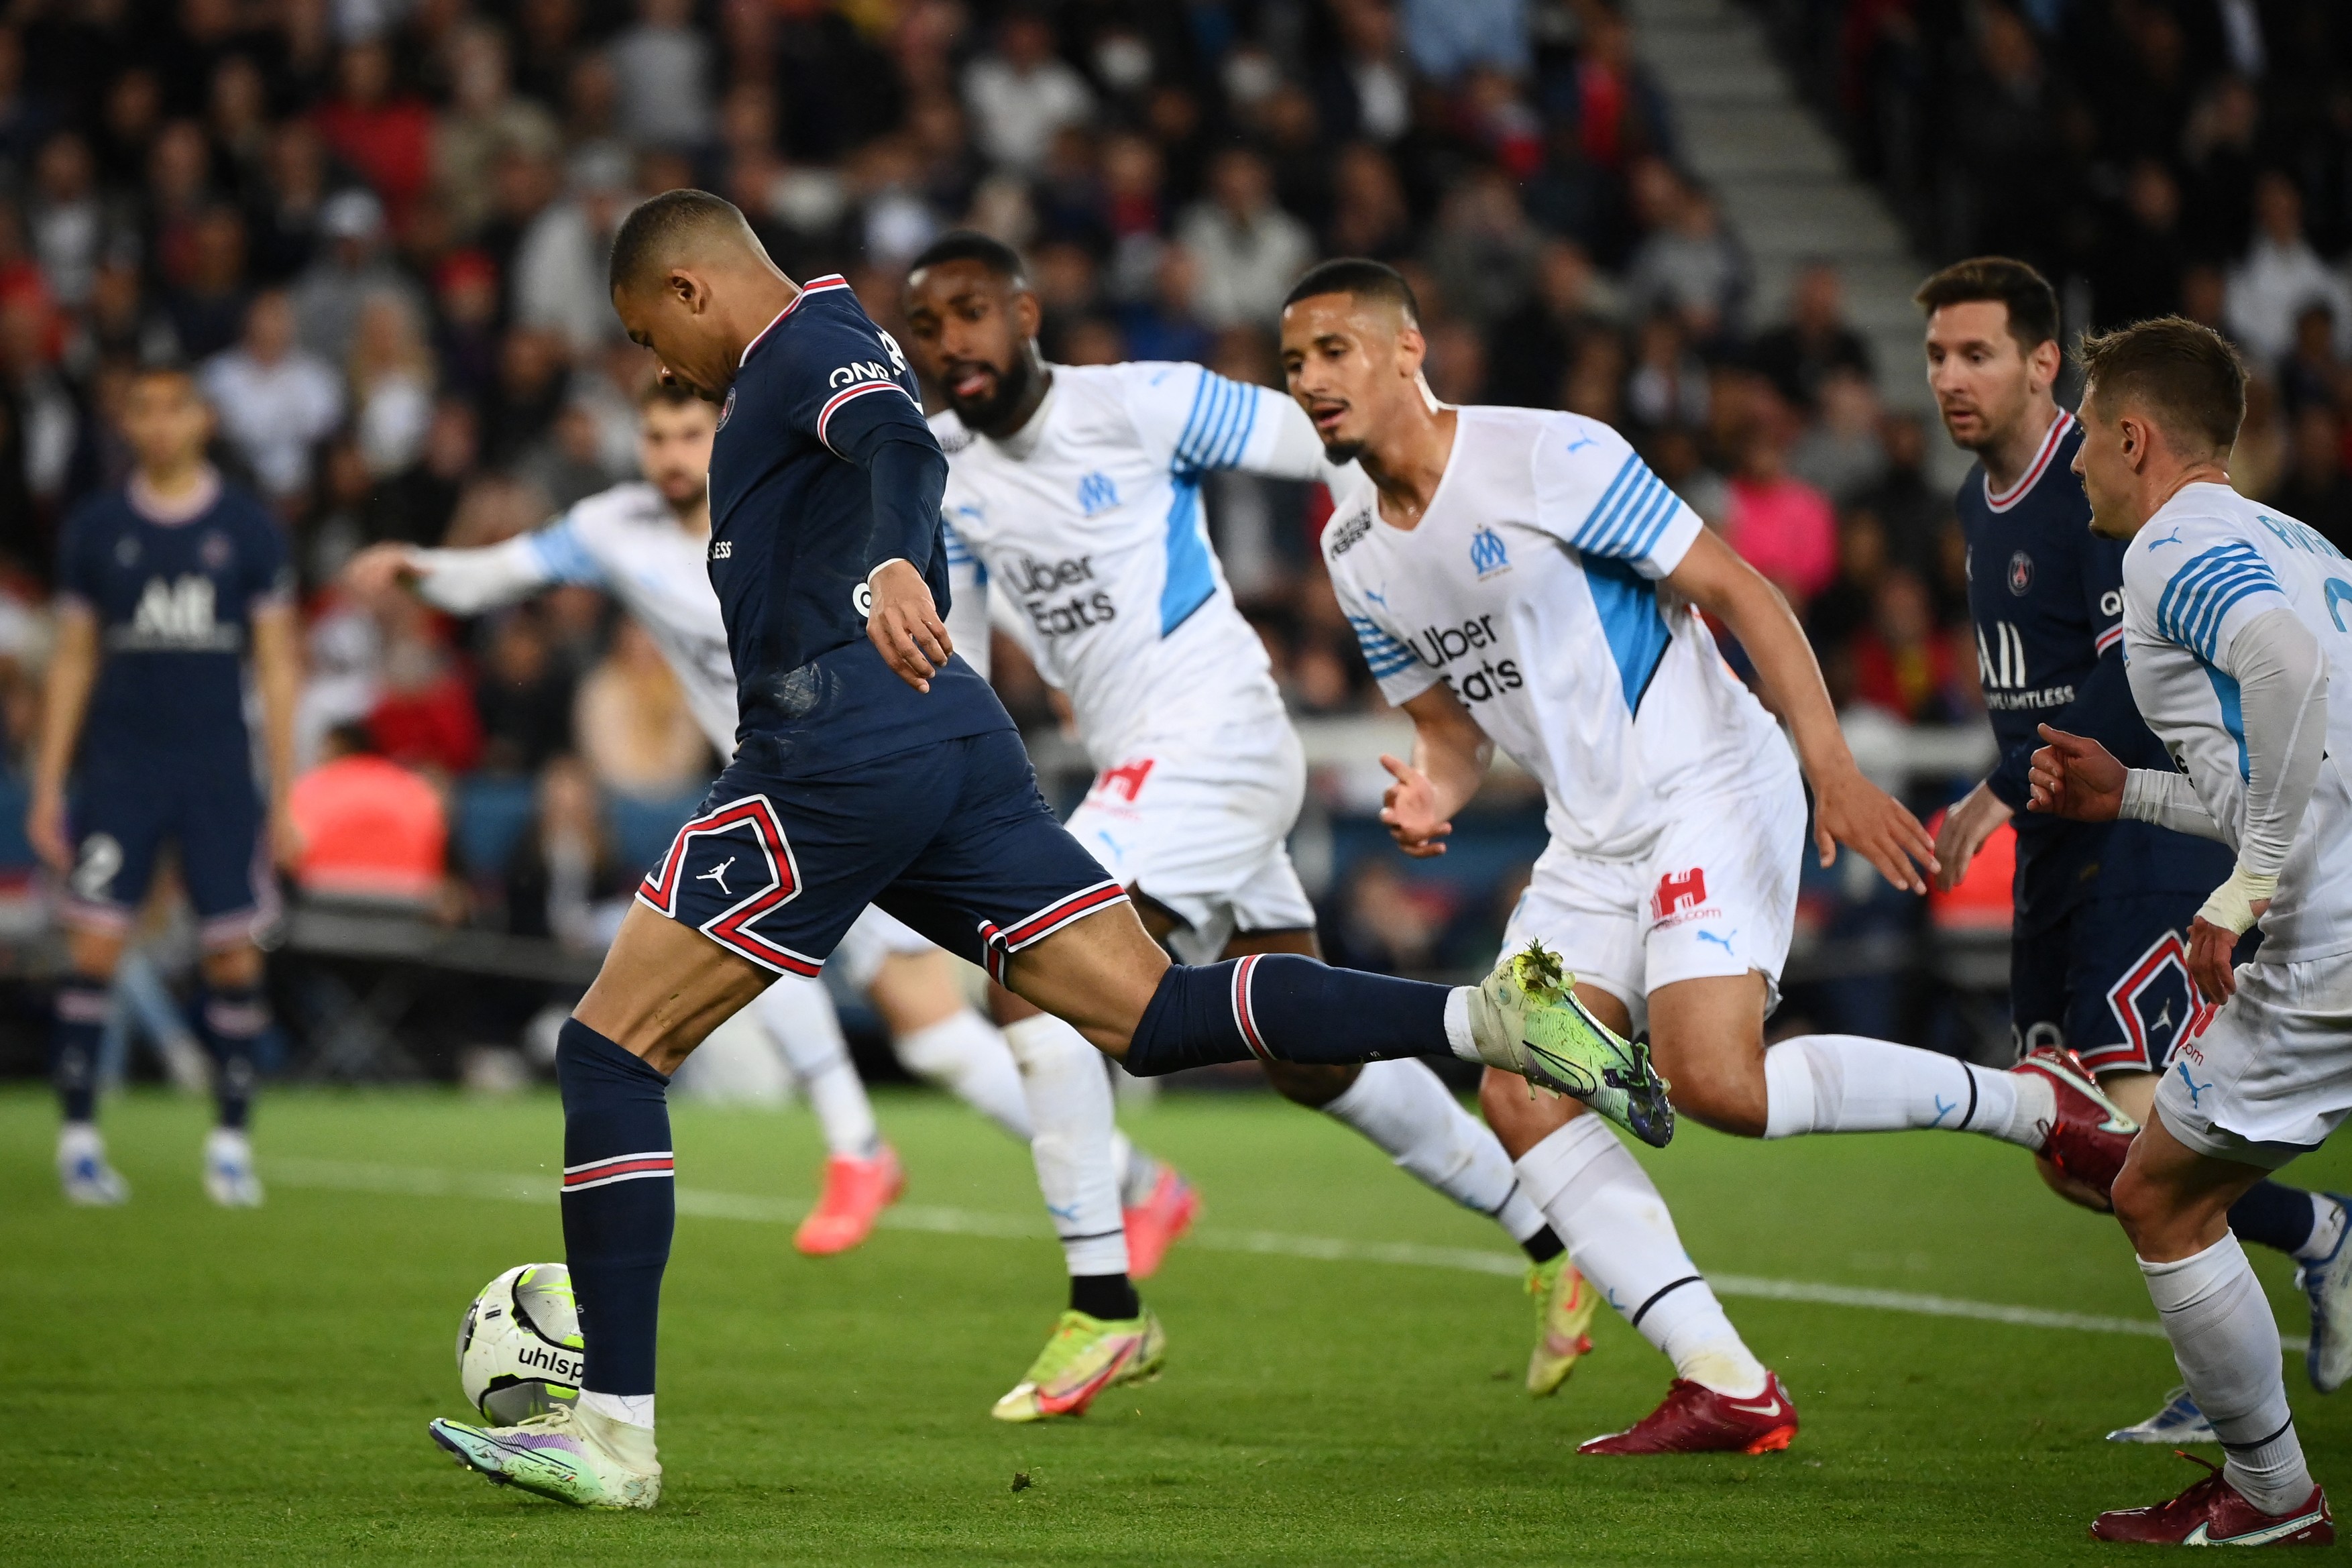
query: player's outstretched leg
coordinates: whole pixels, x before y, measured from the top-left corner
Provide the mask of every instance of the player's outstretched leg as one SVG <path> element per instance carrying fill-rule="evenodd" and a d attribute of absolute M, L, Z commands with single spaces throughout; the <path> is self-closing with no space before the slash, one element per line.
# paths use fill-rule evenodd
<path fill-rule="evenodd" d="M 2276 1323 L 2264 1293 L 2226 1218 L 2228 1207 L 2264 1174 L 2258 1168 L 2199 1152 L 2174 1137 L 2160 1101 L 2114 1188 L 2116 1211 L 2133 1244 L 2189 1393 L 2213 1426 L 2226 1454 L 2226 1461 L 2166 1503 L 2101 1514 L 2091 1529 L 2099 1539 L 2170 1544 L 2324 1544 L 2335 1539 L 2328 1504 L 2307 1468 L 2286 1398 Z"/>
<path fill-rule="evenodd" d="M 894 1150 L 881 1138 L 866 1089 L 856 1070 L 831 1000 L 821 979 L 790 974 L 778 977 L 752 1004 L 760 1021 L 805 1093 L 827 1146 L 820 1198 L 793 1235 L 794 1246 L 806 1256 L 827 1256 L 846 1251 L 865 1240 L 881 1214 L 904 1192 L 905 1173 Z"/>

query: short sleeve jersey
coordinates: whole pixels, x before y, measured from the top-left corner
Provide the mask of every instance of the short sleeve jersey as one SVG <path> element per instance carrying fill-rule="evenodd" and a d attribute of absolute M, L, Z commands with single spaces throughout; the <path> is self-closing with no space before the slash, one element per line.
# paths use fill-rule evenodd
<path fill-rule="evenodd" d="M 2352 563 L 2315 530 L 2216 483 L 2188 485 L 2154 515 L 2125 552 L 2126 644 L 2130 685 L 2141 712 L 2234 847 L 2242 826 L 2249 762 L 2232 645 L 2241 628 L 2258 616 L 2284 607 L 2315 638 L 2329 669 L 2326 756 L 2282 873 L 2276 896 L 2261 921 L 2263 962 L 2294 963 L 2352 951 L 2352 795 L 2341 770 L 2352 749 Z"/>
<path fill-rule="evenodd" d="M 1024 427 L 1004 442 L 973 434 L 950 411 L 932 419 L 951 469 L 943 504 L 950 529 L 982 556 L 1002 610 L 1045 677 L 1071 698 L 1080 738 L 1097 765 L 1113 765 L 1145 740 L 1199 730 L 1203 722 L 1280 719 L 1284 710 L 1261 640 L 1238 610 L 1211 544 L 1202 496 L 1204 476 L 1222 469 L 1273 472 L 1276 448 L 1319 450 L 1312 441 L 1280 443 L 1282 426 L 1306 417 L 1286 396 L 1186 363 L 1140 362 L 1105 366 L 1053 366 L 1050 392 Z M 1319 461 L 1286 478 L 1322 479 L 1328 467 Z"/>
<path fill-rule="evenodd" d="M 87 606 L 99 621 L 102 661 L 88 707 L 79 750 L 84 765 L 171 757 L 176 764 L 194 755 L 231 767 L 250 768 L 243 667 L 255 611 L 287 602 L 292 589 L 288 548 L 278 523 L 256 497 L 216 478 L 207 480 L 212 494 L 191 513 L 168 513 L 121 489 L 90 499 L 68 518 L 59 542 L 58 586 L 65 600 Z"/>
<path fill-rule="evenodd" d="M 2119 664 L 2123 628 L 2123 543 L 2091 532 L 2088 500 L 2069 469 L 2083 436 L 2078 422 L 2062 409 L 2024 474 L 2006 491 L 1995 492 L 1979 464 L 1964 479 L 1955 501 L 1968 546 L 1969 599 L 1982 690 L 2001 757 L 1990 777 L 1991 789 L 2013 809 L 2018 847 L 2015 892 L 2018 930 L 2028 932 L 2055 923 L 2085 899 L 2209 889 L 2229 875 L 2229 856 L 2219 847 L 2143 823 L 2081 824 L 2026 812 L 2025 774 L 2045 721 L 2092 736 L 2129 766 L 2168 766 L 2162 748 L 2133 706 Z"/>
<path fill-rule="evenodd" d="M 814 279 L 747 348 L 720 416 L 710 470 L 709 576 L 722 608 L 737 683 L 741 732 L 777 736 L 794 768 L 840 766 L 934 742 L 1011 726 L 983 679 L 957 658 L 919 694 L 889 669 L 866 636 L 869 573 L 901 554 L 920 571 L 942 612 L 952 611 L 947 557 L 933 518 L 929 536 L 908 550 L 878 536 L 867 464 L 885 444 L 902 440 L 937 450 L 899 345 L 868 318 L 844 279 Z"/>
<path fill-rule="evenodd" d="M 1793 782 L 1795 759 L 1769 716 L 1726 665 L 1702 618 L 1662 584 L 1703 530 L 1700 521 L 1608 425 L 1570 414 L 1476 405 L 1459 409 L 1454 447 L 1439 488 L 1417 527 L 1402 531 L 1381 519 L 1372 485 L 1359 473 L 1340 489 L 1321 542 L 1336 593 L 1385 696 L 1400 705 L 1442 682 L 1461 700 L 1486 733 L 1545 785 L 1551 837 L 1579 853 L 1613 857 L 1640 852 L 1683 802 Z"/>

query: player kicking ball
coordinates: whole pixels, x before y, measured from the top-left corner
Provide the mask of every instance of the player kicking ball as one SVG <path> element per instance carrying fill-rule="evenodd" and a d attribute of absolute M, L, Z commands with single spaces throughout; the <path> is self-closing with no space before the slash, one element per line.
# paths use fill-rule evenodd
<path fill-rule="evenodd" d="M 739 689 L 739 743 L 732 761 L 640 890 L 594 982 L 562 1030 L 556 1062 L 565 1116 L 562 1213 L 585 1351 L 578 1404 L 509 1428 L 435 1420 L 433 1439 L 488 1478 L 586 1507 L 651 1508 L 662 1491 L 654 1429 L 657 1304 L 676 1218 L 667 1077 L 711 1030 L 784 973 L 814 973 L 869 902 L 961 956 L 1141 1076 L 1248 1058 L 1342 1064 L 1445 1052 L 1518 1070 L 1665 1140 L 1672 1117 L 1645 1054 L 1601 1029 L 1532 952 L 1502 965 L 1478 987 L 1447 987 L 1334 969 L 1298 954 L 1259 954 L 1207 966 L 1174 965 L 1144 929 L 1122 889 L 1052 816 L 1003 706 L 955 648 L 940 613 L 950 607 L 940 511 L 948 470 L 901 355 L 837 279 L 798 287 L 772 264 L 736 207 L 704 192 L 676 189 L 635 207 L 616 235 L 610 265 L 613 302 L 631 338 L 656 353 L 664 376 L 721 407 L 711 462 L 709 561 Z M 1133 1355 L 1100 1369 L 1104 1386 L 1143 1370 Z"/>
<path fill-rule="evenodd" d="M 1394 777 L 1381 817 L 1407 854 L 1441 855 L 1452 816 L 1476 793 L 1497 743 L 1545 787 L 1549 843 L 1506 931 L 1506 951 L 1536 942 L 1563 956 L 1586 1008 L 1619 1035 L 1645 1027 L 1676 1108 L 1719 1130 L 1751 1137 L 1938 1127 L 1985 1133 L 2043 1153 L 2103 1189 L 2121 1164 L 2131 1128 L 2062 1053 L 2036 1053 L 2005 1074 L 1900 1045 L 1845 1036 L 1801 1036 L 1765 1050 L 1762 1031 L 1791 934 L 1811 782 L 1814 841 L 1826 865 L 1841 842 L 1864 854 L 1894 885 L 1918 890 L 1936 862 L 1924 828 L 1853 764 L 1803 633 L 1777 591 L 1702 524 L 1608 426 L 1572 414 L 1439 405 L 1423 383 L 1417 308 L 1404 279 L 1378 262 L 1337 259 L 1309 271 L 1289 292 L 1281 345 L 1289 386 L 1334 458 L 1357 462 L 1321 539 L 1334 587 L 1384 694 L 1413 719 L 1412 760 L 1382 759 Z M 1748 1349 L 1685 1251 L 1655 1186 L 1604 1123 L 1496 1071 L 1483 1087 L 1486 1113 L 1577 1266 L 1676 1367 L 1665 1402 L 1632 1429 L 1586 1442 L 1581 1452 L 1616 1455 L 1786 1447 L 1799 1418 L 1780 1383 Z M 1737 633 L 1795 745 L 1721 659 L 1701 609 Z"/>
<path fill-rule="evenodd" d="M 2083 442 L 2074 458 L 2100 535 L 2124 541 L 2124 630 L 2130 692 L 2175 765 L 2129 769 L 2096 742 L 2049 727 L 2031 765 L 2032 809 L 2080 822 L 2150 822 L 2230 846 L 2235 864 L 2192 921 L 2188 964 L 2202 996 L 2220 1008 L 2202 1034 L 2177 1047 L 2112 1196 L 2193 1400 L 2220 1437 L 2226 1461 L 2169 1502 L 2100 1515 L 2091 1531 L 2098 1539 L 2185 1545 L 2327 1544 L 2335 1539 L 2327 1500 L 2307 1468 L 2285 1394 L 2277 1321 L 2231 1226 L 2234 1205 L 2291 1160 L 2319 1146 L 2352 1110 L 2352 797 L 2338 759 L 2352 753 L 2352 703 L 2330 689 L 2339 677 L 2352 691 L 2352 641 L 2341 605 L 2352 597 L 2352 563 L 2314 530 L 2237 495 L 2226 468 L 2244 413 L 2245 371 L 2234 350 L 2210 329 L 2170 317 L 2084 340 Z M 2251 963 L 2231 968 L 2236 942 L 2259 921 L 2264 938 Z"/>
<path fill-rule="evenodd" d="M 1979 458 L 1955 500 L 1969 543 L 1969 595 L 1987 708 L 2001 752 L 1994 770 L 1947 815 L 1937 846 L 1939 887 L 1955 887 L 1990 836 L 2015 818 L 2017 865 L 2010 991 L 2018 1050 L 2051 1045 L 2074 1051 L 2116 1105 L 2143 1123 L 2169 1057 L 2208 1017 L 2186 967 L 2191 921 L 2203 898 L 2231 868 L 2228 847 L 2140 822 L 2076 823 L 2018 812 L 2025 804 L 2039 722 L 2096 740 L 2129 765 L 2165 768 L 2170 762 L 2133 706 L 2123 658 L 2123 542 L 2092 531 L 2089 504 L 2070 469 L 2083 430 L 2052 396 L 2063 365 L 2056 293 L 2034 268 L 2008 258 L 1977 258 L 1943 269 L 1920 287 L 1929 382 L 1951 439 Z M 2323 1394 L 2352 1378 L 2352 1258 L 2343 1202 L 2265 1180 L 2232 1207 L 2231 1230 L 2296 1258 L 2312 1314 L 2307 1374 Z M 2215 1440 L 2192 1401 L 2176 1390 L 2154 1416 L 2108 1434 L 2111 1440 L 2168 1443 Z M 2071 1194 L 2104 1209 L 2104 1194 Z"/>
<path fill-rule="evenodd" d="M 346 567 L 345 583 L 364 595 L 405 584 L 433 605 L 470 616 L 570 583 L 613 594 L 656 640 L 715 752 L 731 755 L 737 736 L 737 693 L 723 621 L 705 563 L 710 531 L 708 481 L 716 411 L 683 388 L 656 383 L 640 396 L 639 459 L 643 477 L 588 498 L 544 527 L 487 548 L 425 550 L 392 542 L 365 549 Z M 898 1155 L 883 1139 L 822 980 L 787 972 L 757 998 L 758 1019 L 805 1090 L 829 1148 L 820 1198 L 795 1233 L 795 1247 L 809 1256 L 834 1256 L 859 1245 L 906 1184 Z M 964 1000 L 947 954 L 878 910 L 866 910 L 834 957 L 876 1004 L 908 1070 L 948 1088 L 1027 1144 L 1034 1129 L 1020 1075 L 1001 1037 Z M 1146 1263 L 1154 1263 L 1188 1220 L 1192 1193 L 1181 1176 L 1136 1150 L 1114 1131 L 1114 1163 L 1122 1203 Z M 951 581 L 971 607 L 957 613 L 951 634 L 985 651 L 985 601 L 976 563 L 951 541 L 947 549 Z"/>
<path fill-rule="evenodd" d="M 1041 312 L 1016 252 L 992 237 L 965 231 L 942 237 L 912 262 L 904 310 L 917 366 L 950 405 L 931 422 L 950 462 L 945 503 L 950 531 L 981 554 L 1000 619 L 1072 704 L 1077 733 L 1099 775 L 1067 826 L 1128 892 L 1150 933 L 1187 963 L 1282 952 L 1318 957 L 1314 911 L 1285 847 L 1305 794 L 1305 763 L 1258 636 L 1238 611 L 1211 545 L 1201 490 L 1205 474 L 1225 468 L 1318 483 L 1330 472 L 1313 427 L 1288 398 L 1188 363 L 1048 365 L 1035 341 Z M 1584 1350 L 1595 1302 L 1541 1215 L 1518 1189 L 1508 1155 L 1423 1063 L 1399 1060 L 1354 1068 L 1268 1064 L 1268 1079 L 1290 1100 L 1330 1112 L 1450 1199 L 1494 1217 L 1527 1253 L 1539 1324 L 1527 1384 L 1538 1395 L 1555 1392 Z M 1124 1270 L 1111 1169 L 1102 1160 L 1112 1109 L 1097 1055 L 1061 1020 L 1020 1005 L 1030 1015 L 1005 1029 L 1033 1084 L 1050 1081 L 1072 1106 L 1072 1135 L 1087 1152 L 1048 1193 L 1077 1278 Z M 1106 1292 L 1063 1325 L 1097 1344 L 1137 1331 L 1135 1301 Z M 1016 1388 L 1008 1415 L 1032 1410 L 1036 1399 Z M 1034 1370 L 1023 1388 L 1051 1387 Z"/>
<path fill-rule="evenodd" d="M 109 1165 L 95 1123 L 94 1068 L 114 971 L 166 841 L 175 844 L 185 890 L 199 921 L 205 994 L 197 1022 L 215 1061 L 217 1121 L 204 1147 L 203 1184 L 215 1204 L 248 1208 L 264 1201 L 247 1132 L 257 1040 L 269 1023 L 257 934 L 277 918 L 271 863 L 293 858 L 296 839 L 285 806 L 293 772 L 293 713 L 300 676 L 286 546 L 280 528 L 258 499 L 227 483 L 205 458 L 214 416 L 187 371 L 160 366 L 138 370 L 126 391 L 121 424 L 136 462 L 127 485 L 91 499 L 67 520 L 59 543 L 57 644 L 49 668 L 26 831 L 34 849 L 64 879 L 68 971 L 56 990 L 52 1071 L 64 1112 L 57 1161 L 68 1201 L 93 1206 L 124 1203 L 129 1188 Z M 243 682 L 249 656 L 261 710 L 268 795 L 257 791 Z"/>

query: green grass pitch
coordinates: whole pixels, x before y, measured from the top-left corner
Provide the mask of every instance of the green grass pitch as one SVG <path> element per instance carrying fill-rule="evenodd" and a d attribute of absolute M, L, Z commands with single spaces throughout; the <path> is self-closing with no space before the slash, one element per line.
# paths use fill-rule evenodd
<path fill-rule="evenodd" d="M 553 1192 L 561 1120 L 551 1096 L 487 1101 L 438 1093 L 283 1094 L 262 1103 L 257 1132 L 269 1205 L 251 1214 L 213 1210 L 196 1182 L 203 1108 L 152 1094 L 110 1104 L 105 1126 L 136 1198 L 121 1212 L 68 1211 L 54 1188 L 50 1102 L 26 1089 L 0 1100 L 0 1563 L 2046 1563 L 2115 1559 L 2083 1533 L 2096 1510 L 2168 1496 L 2193 1475 L 2167 1451 L 2102 1444 L 2104 1430 L 2147 1414 L 2175 1376 L 2159 1339 L 1740 1295 L 1728 1307 L 1798 1400 L 1805 1428 L 1786 1455 L 1633 1461 L 1579 1458 L 1573 1444 L 1643 1415 L 1665 1387 L 1666 1365 L 1614 1317 L 1559 1397 L 1532 1402 L 1519 1386 L 1532 1318 L 1513 1278 L 1475 1268 L 1508 1250 L 1492 1226 L 1423 1192 L 1343 1128 L 1267 1098 L 1172 1098 L 1129 1121 L 1135 1137 L 1192 1172 L 1209 1205 L 1198 1243 L 1180 1247 L 1147 1292 L 1173 1335 L 1168 1373 L 1075 1421 L 1007 1429 L 986 1414 L 1045 1338 L 1062 1290 L 1024 1152 L 971 1114 L 932 1095 L 884 1094 L 880 1114 L 913 1176 L 901 1224 L 845 1258 L 810 1262 L 791 1252 L 787 1220 L 814 1185 L 818 1150 L 806 1115 L 679 1109 L 675 1119 L 683 1214 L 665 1302 L 661 1396 L 668 1498 L 654 1516 L 586 1515 L 484 1485 L 427 1443 L 427 1417 L 459 1413 L 453 1333 L 469 1295 L 504 1267 L 562 1254 Z M 1715 1273 L 2150 1320 L 2143 1287 L 2114 1225 L 2049 1197 L 2017 1152 L 1974 1138 L 1916 1134 L 1745 1145 L 1693 1129 L 1649 1161 L 1700 1264 Z M 2315 1471 L 2352 1486 L 2352 1395 L 2320 1399 L 2287 1367 Z M 2305 1322 L 2285 1267 L 2257 1256 L 2286 1331 Z M 2328 1186 L 2352 1184 L 2346 1156 L 2324 1152 L 2291 1176 Z M 1411 1261 L 1371 1260 L 1301 1238 L 1407 1245 Z"/>

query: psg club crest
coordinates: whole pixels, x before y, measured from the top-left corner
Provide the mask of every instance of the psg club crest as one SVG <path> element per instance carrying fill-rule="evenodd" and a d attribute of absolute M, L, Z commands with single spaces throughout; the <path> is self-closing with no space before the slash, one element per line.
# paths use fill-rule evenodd
<path fill-rule="evenodd" d="M 219 571 L 226 567 L 232 555 L 232 547 L 226 536 L 215 530 L 206 533 L 200 542 L 199 552 L 203 564 L 210 571 Z"/>
<path fill-rule="evenodd" d="M 736 398 L 735 389 L 730 386 L 723 402 L 717 421 L 716 429 L 724 430 L 735 407 Z"/>
<path fill-rule="evenodd" d="M 2030 555 L 2021 549 L 2011 555 L 2008 570 L 2008 586 L 2013 595 L 2021 597 L 2030 590 L 2033 574 L 2033 563 Z"/>

